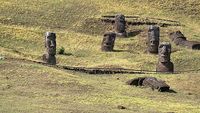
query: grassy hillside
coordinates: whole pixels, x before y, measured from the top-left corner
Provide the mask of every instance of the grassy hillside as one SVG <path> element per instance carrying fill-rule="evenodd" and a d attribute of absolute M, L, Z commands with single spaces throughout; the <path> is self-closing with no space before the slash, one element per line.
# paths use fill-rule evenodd
<path fill-rule="evenodd" d="M 125 112 L 123 113 L 142 112 L 154 113 L 167 112 L 179 112 L 183 113 L 190 112 L 198 113 L 200 111 L 199 106 L 200 99 L 199 91 L 200 79 L 198 74 L 172 75 L 167 75 L 163 74 L 159 75 L 148 75 L 150 76 L 154 76 L 162 79 L 172 86 L 172 89 L 176 90 L 177 93 L 160 93 L 156 91 L 153 91 L 149 88 L 142 88 L 132 87 L 124 84 L 126 81 L 134 77 L 143 76 L 148 76 L 146 75 L 97 75 L 97 76 L 71 72 L 70 71 L 60 70 L 40 65 L 27 62 L 17 61 L 6 61 L 1 62 L 1 73 L 0 71 L 1 78 L 0 80 L 1 84 L 0 88 L 1 90 L 0 95 L 1 93 L 0 103 L 1 107 L 0 109 L 1 113 L 36 113 L 40 112 L 45 113 L 53 113 L 57 112 L 62 113 L 70 112 L 75 113 L 118 113 Z M 117 105 L 122 105 L 128 108 L 125 110 L 121 110 L 117 109 Z"/>
<path fill-rule="evenodd" d="M 200 41 L 200 0 L 170 0 L 166 1 L 160 0 L 70 0 L 10 0 L 0 0 L 0 79 L 0 96 L 0 111 L 5 113 L 38 112 L 46 112 L 50 113 L 71 111 L 76 113 L 83 112 L 87 113 L 100 112 L 98 113 L 107 112 L 117 113 L 126 112 L 175 112 L 192 112 L 196 113 L 200 112 L 200 107 L 198 104 L 200 100 L 199 89 L 200 72 L 196 71 L 200 68 L 200 52 L 191 50 L 173 45 L 172 61 L 174 62 L 176 71 L 197 70 L 192 73 L 184 73 L 176 75 L 150 74 L 152 75 L 107 75 L 103 76 L 97 75 L 91 75 L 56 69 L 28 62 L 3 60 L 1 57 L 5 57 L 22 58 L 41 61 L 41 57 L 45 50 L 44 45 L 44 33 L 47 31 L 52 31 L 57 33 L 57 49 L 64 47 L 67 55 L 57 55 L 58 64 L 62 65 L 92 67 L 105 67 L 126 68 L 148 70 L 154 71 L 158 56 L 146 53 L 145 39 L 147 36 L 147 25 L 137 26 L 128 26 L 128 31 L 141 30 L 140 34 L 123 39 L 117 38 L 115 46 L 115 52 L 104 53 L 100 51 L 100 46 L 104 32 L 112 30 L 112 25 L 103 23 L 98 19 L 104 15 L 114 15 L 118 13 L 122 13 L 126 15 L 136 15 L 143 19 L 153 18 L 168 19 L 180 22 L 182 26 L 161 27 L 161 41 L 170 41 L 168 37 L 169 32 L 177 30 L 181 30 L 189 40 L 193 40 Z M 177 93 L 159 93 L 150 89 L 130 87 L 125 85 L 125 81 L 137 76 L 153 76 L 164 79 Z M 118 110 L 116 105 L 123 105 L 127 107 L 127 110 Z"/>

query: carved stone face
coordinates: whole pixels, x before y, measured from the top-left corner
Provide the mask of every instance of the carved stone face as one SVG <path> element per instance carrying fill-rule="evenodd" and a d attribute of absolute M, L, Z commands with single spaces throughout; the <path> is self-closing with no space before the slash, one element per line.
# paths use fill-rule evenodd
<path fill-rule="evenodd" d="M 107 32 L 109 33 L 105 33 L 103 38 L 102 45 L 102 50 L 105 51 L 112 51 L 113 49 L 116 36 L 116 34 L 111 32 Z"/>
<path fill-rule="evenodd" d="M 47 32 L 45 38 L 45 46 L 47 49 L 47 53 L 50 55 L 55 55 L 56 53 L 56 34 L 55 33 Z"/>
<path fill-rule="evenodd" d="M 159 27 L 155 26 L 150 26 L 148 32 L 148 41 L 147 39 L 148 51 L 151 53 L 158 53 L 159 40 L 161 39 L 159 39 L 160 35 L 160 32 Z"/>
<path fill-rule="evenodd" d="M 115 26 L 114 24 L 115 28 L 115 31 L 118 33 L 122 33 L 126 32 L 125 29 L 126 29 L 126 25 L 125 16 L 121 14 L 119 14 L 115 16 Z"/>
<path fill-rule="evenodd" d="M 165 63 L 166 62 L 170 62 L 171 46 L 171 44 L 167 43 L 162 43 L 161 45 L 160 43 L 159 50 L 159 62 Z"/>

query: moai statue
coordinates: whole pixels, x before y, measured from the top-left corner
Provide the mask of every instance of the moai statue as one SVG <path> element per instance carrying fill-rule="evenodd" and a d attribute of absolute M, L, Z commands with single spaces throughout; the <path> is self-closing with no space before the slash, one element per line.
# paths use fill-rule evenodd
<path fill-rule="evenodd" d="M 46 52 L 43 56 L 43 60 L 47 63 L 51 65 L 55 65 L 56 63 L 56 56 L 55 58 L 56 52 L 56 34 L 51 32 L 46 32 L 45 39 L 45 44 Z"/>
<path fill-rule="evenodd" d="M 174 65 L 170 60 L 171 48 L 171 44 L 169 43 L 161 43 L 159 46 L 159 59 L 156 69 L 157 72 L 161 72 L 172 73 L 174 72 Z"/>
<path fill-rule="evenodd" d="M 150 53 L 158 54 L 156 53 L 158 53 L 158 49 L 160 38 L 160 31 L 159 27 L 155 26 L 150 26 L 148 32 L 148 36 L 147 43 L 148 49 L 146 50 Z"/>
<path fill-rule="evenodd" d="M 180 45 L 184 46 L 185 40 L 186 42 L 186 37 L 180 32 L 182 31 L 178 31 L 170 33 L 170 38 L 176 45 Z"/>
<path fill-rule="evenodd" d="M 169 34 L 171 40 L 177 45 L 183 46 L 188 48 L 191 49 L 196 50 L 200 50 L 200 42 L 196 41 L 188 41 L 186 37 L 180 32 L 182 31 L 176 31 Z"/>
<path fill-rule="evenodd" d="M 128 81 L 125 83 L 128 85 L 141 86 L 148 87 L 152 88 L 152 90 L 156 89 L 160 92 L 162 92 L 169 91 L 170 87 L 170 86 L 165 83 L 165 81 L 157 79 L 158 78 L 152 77 L 137 77 L 139 78 L 135 78 Z"/>
<path fill-rule="evenodd" d="M 115 39 L 116 38 L 116 34 L 112 32 L 108 32 L 104 34 L 103 40 L 101 46 L 101 50 L 104 51 L 113 51 Z"/>
<path fill-rule="evenodd" d="M 125 16 L 121 14 L 117 14 L 115 17 L 115 19 L 114 28 L 117 35 L 118 36 L 123 37 L 127 37 L 126 26 Z"/>

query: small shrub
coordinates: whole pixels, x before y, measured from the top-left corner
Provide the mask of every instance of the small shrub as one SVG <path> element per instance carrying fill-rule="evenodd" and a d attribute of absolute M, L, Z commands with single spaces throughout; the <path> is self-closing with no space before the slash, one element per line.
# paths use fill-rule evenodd
<path fill-rule="evenodd" d="M 65 49 L 66 48 L 62 47 L 58 49 L 58 54 L 60 54 L 64 55 L 65 53 Z"/>

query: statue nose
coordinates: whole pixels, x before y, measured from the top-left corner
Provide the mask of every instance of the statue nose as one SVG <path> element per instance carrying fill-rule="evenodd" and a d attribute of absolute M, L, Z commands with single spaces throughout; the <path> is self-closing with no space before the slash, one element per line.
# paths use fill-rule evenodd
<path fill-rule="evenodd" d="M 155 45 L 155 40 L 151 40 L 150 43 L 151 41 L 151 45 Z"/>
<path fill-rule="evenodd" d="M 55 46 L 53 42 L 54 41 L 51 41 L 50 46 L 50 47 L 54 47 Z"/>
<path fill-rule="evenodd" d="M 161 52 L 162 54 L 166 55 L 167 53 L 167 48 L 165 47 L 164 46 Z"/>

